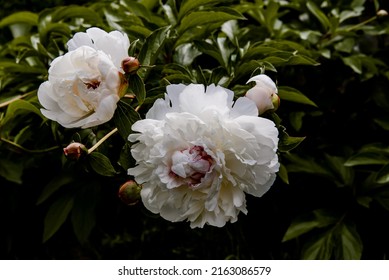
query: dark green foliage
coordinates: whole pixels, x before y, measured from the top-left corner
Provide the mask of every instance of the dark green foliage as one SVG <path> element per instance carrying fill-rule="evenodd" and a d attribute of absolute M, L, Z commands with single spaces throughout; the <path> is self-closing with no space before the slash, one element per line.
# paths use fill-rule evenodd
<path fill-rule="evenodd" d="M 386 259 L 389 253 L 389 94 L 389 16 L 377 16 L 377 11 L 384 8 L 384 1 L 346 0 L 333 1 L 165 0 L 139 0 L 83 2 L 58 0 L 49 2 L 29 1 L 3 2 L 0 17 L 0 199 L 3 234 L 0 244 L 2 258 L 9 259 L 260 259 Z M 279 155 L 281 166 L 276 182 L 263 198 L 247 197 L 248 215 L 240 215 L 237 222 L 221 228 L 190 229 L 187 223 L 172 223 L 150 213 L 140 203 L 134 206 L 125 206 L 117 196 L 119 186 L 129 179 L 127 169 L 134 165 L 127 139 L 133 123 L 142 118 L 155 100 L 163 96 L 166 85 L 173 83 L 219 84 L 234 91 L 237 97 L 243 95 L 251 87 L 245 83 L 250 77 L 264 72 L 277 82 L 281 101 L 279 110 L 263 115 L 275 122 L 280 132 Z M 136 75 L 131 75 L 127 95 L 121 99 L 112 121 L 91 129 L 66 129 L 42 116 L 36 94 L 39 85 L 47 79 L 47 70 L 52 60 L 66 51 L 66 43 L 75 32 L 82 31 L 95 25 L 108 31 L 118 29 L 127 33 L 132 43 L 129 54 L 139 59 L 141 66 Z M 118 130 L 95 151 L 77 161 L 67 160 L 61 150 L 72 142 L 79 142 L 90 148 L 114 128 Z"/>

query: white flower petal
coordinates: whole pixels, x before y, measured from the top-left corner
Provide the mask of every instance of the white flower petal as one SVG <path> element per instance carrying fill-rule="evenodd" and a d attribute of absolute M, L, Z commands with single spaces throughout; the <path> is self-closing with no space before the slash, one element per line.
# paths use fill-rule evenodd
<path fill-rule="evenodd" d="M 169 100 L 166 96 L 165 98 L 167 98 L 165 100 L 161 98 L 156 100 L 154 104 L 147 113 L 146 116 L 147 119 L 152 119 L 161 120 L 165 118 L 166 114 L 172 111 L 172 109 L 169 104 Z"/>
<path fill-rule="evenodd" d="M 93 27 L 86 30 L 86 33 L 82 32 L 76 33 L 71 40 L 67 43 L 69 51 L 75 50 L 79 47 L 84 46 L 88 46 L 101 51 L 108 55 L 113 62 L 115 66 L 119 69 L 124 58 L 128 57 L 128 51 L 130 44 L 127 34 L 117 31 L 113 31 L 109 33 L 97 27 Z"/>
<path fill-rule="evenodd" d="M 94 48 L 93 42 L 92 41 L 90 37 L 85 33 L 79 32 L 74 35 L 72 39 L 67 42 L 68 50 L 71 51 L 72 51 L 82 46 L 88 46 L 92 48 Z"/>
<path fill-rule="evenodd" d="M 230 114 L 231 118 L 235 118 L 241 115 L 256 116 L 258 116 L 258 110 L 254 102 L 251 100 L 245 97 L 241 97 L 236 100 L 234 104 Z"/>
<path fill-rule="evenodd" d="M 51 111 L 56 111 L 60 110 L 60 107 L 58 105 L 58 104 L 49 93 L 52 91 L 52 85 L 47 81 L 46 81 L 39 86 L 38 93 L 38 98 L 43 107 L 44 107 Z"/>
<path fill-rule="evenodd" d="M 255 81 L 257 85 L 259 85 L 271 88 L 276 94 L 278 91 L 276 85 L 272 79 L 268 76 L 264 74 L 259 74 L 261 75 L 254 76 L 247 81 L 247 83 L 254 81 Z"/>

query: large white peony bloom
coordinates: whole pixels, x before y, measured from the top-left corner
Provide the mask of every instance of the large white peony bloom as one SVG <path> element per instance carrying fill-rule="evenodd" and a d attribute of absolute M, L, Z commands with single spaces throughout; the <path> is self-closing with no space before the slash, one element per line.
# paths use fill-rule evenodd
<path fill-rule="evenodd" d="M 130 44 L 127 34 L 121 32 L 116 30 L 108 33 L 102 29 L 95 27 L 93 27 L 86 30 L 86 32 L 79 32 L 74 35 L 72 39 L 67 42 L 68 50 L 72 51 L 82 46 L 88 46 L 96 50 L 100 50 L 107 54 L 113 62 L 116 67 L 120 69 L 123 60 L 128 57 L 128 51 Z"/>
<path fill-rule="evenodd" d="M 41 84 L 38 90 L 38 97 L 41 104 L 44 108 L 40 110 L 44 116 L 59 123 L 63 126 L 69 128 L 79 127 L 86 128 L 98 125 L 109 121 L 113 116 L 122 92 L 126 88 L 126 83 L 122 78 L 122 74 L 118 68 L 107 54 L 100 50 L 97 50 L 88 46 L 82 46 L 53 60 L 49 69 L 49 74 L 48 81 Z"/>
<path fill-rule="evenodd" d="M 276 152 L 278 143 L 278 131 L 273 122 L 267 119 L 258 117 L 258 110 L 254 102 L 245 97 L 240 98 L 233 102 L 233 92 L 219 86 L 209 85 L 205 92 L 203 85 L 192 84 L 187 86 L 180 84 L 168 86 L 165 99 L 158 99 L 143 120 L 137 121 L 132 127 L 133 131 L 140 132 L 129 135 L 129 141 L 135 142 L 132 147 L 132 154 L 138 165 L 128 170 L 129 175 L 133 175 L 138 183 L 143 184 L 141 195 L 144 206 L 154 213 L 159 213 L 164 218 L 173 222 L 187 220 L 191 222 L 191 228 L 202 227 L 206 224 L 221 227 L 228 221 L 236 222 L 239 212 L 247 213 L 246 206 L 245 193 L 258 197 L 266 193 L 274 182 L 279 166 Z"/>

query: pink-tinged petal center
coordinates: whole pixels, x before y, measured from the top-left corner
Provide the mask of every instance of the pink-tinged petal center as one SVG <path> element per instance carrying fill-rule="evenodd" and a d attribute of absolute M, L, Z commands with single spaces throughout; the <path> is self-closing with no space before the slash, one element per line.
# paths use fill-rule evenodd
<path fill-rule="evenodd" d="M 203 147 L 199 146 L 194 146 L 184 150 L 179 151 L 175 151 L 172 156 L 171 176 L 176 177 L 180 177 L 187 185 L 191 187 L 200 184 L 202 179 L 211 168 L 213 164 L 213 159 L 205 152 Z"/>

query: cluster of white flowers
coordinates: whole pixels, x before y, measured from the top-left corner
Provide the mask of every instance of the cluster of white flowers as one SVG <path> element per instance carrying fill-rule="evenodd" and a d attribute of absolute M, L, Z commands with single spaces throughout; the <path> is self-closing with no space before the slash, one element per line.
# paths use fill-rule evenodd
<path fill-rule="evenodd" d="M 202 227 L 206 224 L 221 227 L 228 222 L 235 222 L 240 212 L 247 213 L 245 195 L 249 194 L 258 197 L 264 195 L 274 183 L 279 167 L 277 154 L 278 142 L 278 131 L 272 120 L 258 116 L 278 106 L 277 86 L 267 75 L 259 75 L 252 78 L 247 82 L 255 81 L 256 85 L 248 91 L 245 97 L 239 98 L 234 102 L 234 92 L 220 86 L 193 84 L 187 85 L 179 84 L 167 86 L 166 98 L 156 100 L 144 119 L 134 123 L 128 139 L 132 144 L 131 154 L 138 164 L 128 170 L 128 174 L 134 177 L 137 183 L 142 185 L 141 198 L 146 208 L 170 221 L 189 221 L 192 227 Z M 86 128 L 105 123 L 113 117 L 124 84 L 122 62 L 132 63 L 128 71 L 139 68 L 139 61 L 128 60 L 129 39 L 126 34 L 116 31 L 108 33 L 98 28 L 90 28 L 84 33 L 78 33 L 67 43 L 69 52 L 55 59 L 50 66 L 48 80 L 40 85 L 38 92 L 38 98 L 43 107 L 42 112 L 46 117 L 55 121 L 68 128 L 78 127 Z M 77 145 L 77 157 L 81 153 Z"/>
<path fill-rule="evenodd" d="M 69 52 L 53 60 L 49 69 L 48 81 L 42 83 L 38 90 L 38 97 L 40 102 L 45 109 L 41 109 L 42 114 L 68 128 L 79 127 L 86 128 L 102 124 L 108 121 L 112 118 L 121 94 L 125 89 L 125 82 L 122 76 L 121 61 L 128 56 L 128 50 L 130 43 L 127 35 L 117 31 L 107 32 L 95 27 L 89 29 L 85 32 L 76 33 L 72 39 L 67 42 Z"/>

